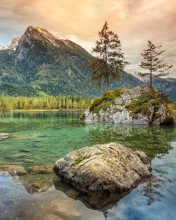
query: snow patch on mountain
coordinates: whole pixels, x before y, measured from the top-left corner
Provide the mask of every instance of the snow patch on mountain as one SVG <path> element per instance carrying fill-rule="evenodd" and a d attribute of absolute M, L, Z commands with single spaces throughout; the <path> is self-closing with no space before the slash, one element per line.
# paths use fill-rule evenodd
<path fill-rule="evenodd" d="M 131 68 L 133 69 L 128 68 L 127 67 L 126 72 L 130 74 L 141 81 L 146 83 L 148 81 L 148 77 L 142 77 L 139 75 L 139 71 L 135 70 L 137 69 Z"/>
<path fill-rule="evenodd" d="M 13 38 L 12 41 L 11 41 L 6 45 L 1 46 L 0 44 L 0 50 L 15 50 L 17 46 L 20 39 L 20 37 L 16 37 L 18 38 Z"/>

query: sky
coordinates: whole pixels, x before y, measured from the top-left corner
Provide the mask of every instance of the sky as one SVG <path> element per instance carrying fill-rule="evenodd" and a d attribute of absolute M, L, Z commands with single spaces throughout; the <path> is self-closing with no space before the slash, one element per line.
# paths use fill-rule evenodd
<path fill-rule="evenodd" d="M 173 65 L 169 76 L 176 78 L 176 0 L 0 0 L 0 45 L 6 45 L 12 38 L 22 36 L 28 26 L 41 27 L 47 30 L 51 33 L 61 38 L 71 40 L 85 48 L 90 53 L 99 37 L 98 38 L 98 33 L 102 28 L 106 20 L 107 21 L 111 30 L 118 35 L 121 42 L 124 55 L 127 61 L 131 63 L 127 68 L 139 70 L 138 63 L 142 60 L 141 53 L 147 46 L 147 41 L 150 40 L 156 45 L 161 45 L 165 52 L 163 55 L 165 62 Z"/>

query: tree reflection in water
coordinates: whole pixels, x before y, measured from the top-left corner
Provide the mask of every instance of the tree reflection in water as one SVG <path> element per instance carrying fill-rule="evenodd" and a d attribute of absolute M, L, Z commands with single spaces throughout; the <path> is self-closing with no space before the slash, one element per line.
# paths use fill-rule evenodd
<path fill-rule="evenodd" d="M 132 149 L 133 150 L 141 150 L 145 152 L 150 159 L 152 159 L 156 157 L 160 157 L 163 155 L 167 154 L 172 148 L 170 144 L 168 143 L 173 140 L 174 134 L 174 127 L 164 127 L 154 126 L 152 127 L 140 125 L 136 126 L 129 125 L 111 124 L 86 124 L 85 126 L 85 130 L 91 135 L 91 139 L 95 142 L 102 143 L 106 143 L 111 141 L 114 142 L 118 142 Z"/>

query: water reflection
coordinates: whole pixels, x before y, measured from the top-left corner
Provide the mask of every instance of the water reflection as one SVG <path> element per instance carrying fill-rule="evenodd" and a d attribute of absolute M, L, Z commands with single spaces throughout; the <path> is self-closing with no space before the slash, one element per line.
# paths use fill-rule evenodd
<path fill-rule="evenodd" d="M 75 119 L 80 117 L 79 116 L 81 113 L 81 111 L 25 111 L 12 111 L 8 112 L 0 112 L 0 118 L 22 118 L 30 118 L 34 119 L 37 118 L 54 117 L 58 117 L 58 116 L 62 118 L 71 118 Z"/>
<path fill-rule="evenodd" d="M 145 152 L 148 156 L 151 159 L 155 157 L 155 156 L 159 157 L 168 153 L 170 149 L 172 149 L 171 145 L 168 143 L 173 140 L 174 136 L 174 127 L 161 127 L 155 126 L 157 127 L 141 126 L 124 125 L 116 124 L 86 124 L 85 129 L 89 134 L 91 139 L 95 142 L 99 141 L 99 143 L 106 143 L 108 139 L 108 141 L 113 141 L 118 142 L 125 145 L 133 150 L 141 150 Z"/>
<path fill-rule="evenodd" d="M 176 137 L 171 143 L 172 150 L 167 154 L 161 158 L 156 158 L 152 160 L 153 176 L 147 184 L 143 184 L 134 190 L 127 196 L 118 202 L 112 209 L 108 210 L 107 215 L 107 220 L 134 220 L 138 219 L 147 220 L 149 219 L 154 220 L 159 220 L 157 219 L 164 220 L 168 219 L 170 220 L 174 220 L 176 215 L 176 211 L 175 207 L 176 201 L 176 178 L 175 174 L 176 160 L 175 161 L 176 155 Z"/>
<path fill-rule="evenodd" d="M 88 220 L 92 219 L 99 220 L 104 220 L 103 214 L 95 210 L 88 209 L 87 207 L 83 205 L 80 201 L 76 201 L 68 197 L 61 191 L 56 191 L 52 186 L 46 191 L 42 193 L 28 194 L 22 184 L 18 183 L 18 181 L 12 181 L 11 177 L 7 175 L 0 176 L 0 182 L 1 180 L 0 189 L 0 195 L 1 193 L 0 202 L 0 220 L 12 220 L 16 219 L 20 220 L 41 220 L 58 219 L 83 220 L 81 219 Z"/>
<path fill-rule="evenodd" d="M 78 123 L 80 112 L 66 112 L 62 111 L 54 112 L 50 111 L 46 112 L 46 111 L 37 112 L 33 111 L 29 112 L 28 111 L 26 112 L 8 112 L 0 113 L 0 124 L 2 125 L 0 128 L 0 132 L 8 132 L 21 131 L 21 129 L 27 130 L 31 129 L 35 130 L 40 130 L 45 129 L 50 127 L 55 128 L 58 124 L 61 128 L 63 127 L 67 124 L 73 124 Z"/>
<path fill-rule="evenodd" d="M 27 175 L 17 176 L 13 176 L 13 181 L 17 182 L 15 183 L 20 183 L 25 187 L 26 191 L 30 194 L 41 193 L 47 191 L 52 185 L 53 187 L 53 180 L 54 174 L 25 174 Z"/>
<path fill-rule="evenodd" d="M 80 113 L 74 112 L 17 112 L 15 113 L 5 113 L 0 116 L 0 133 L 12 133 L 11 137 L 0 142 L 0 159 L 1 163 L 7 163 L 24 166 L 25 168 L 36 165 L 53 165 L 55 161 L 69 152 L 84 146 L 90 146 L 100 143 L 107 143 L 113 141 L 118 142 L 134 150 L 142 150 L 150 157 L 153 170 L 153 178 L 146 184 L 141 185 L 117 203 L 113 208 L 108 210 L 105 215 L 108 220 L 114 220 L 123 219 L 121 220 L 140 219 L 144 220 L 152 219 L 173 219 L 176 215 L 175 207 L 176 201 L 176 178 L 175 174 L 176 162 L 176 145 L 171 143 L 176 137 L 176 133 L 173 127 L 158 127 L 138 126 L 120 125 L 98 124 L 84 124 L 79 122 L 79 117 Z M 47 209 L 47 205 L 52 201 L 53 196 L 47 196 L 54 182 L 55 188 L 52 189 L 55 195 L 62 191 L 69 196 L 76 196 L 76 192 L 66 188 L 64 184 L 60 183 L 53 179 L 52 175 L 27 175 L 25 176 L 9 178 L 11 177 L 0 176 L 0 218 L 8 212 L 11 219 L 20 218 L 14 211 L 17 207 L 21 207 L 26 204 L 23 208 L 25 213 L 32 200 L 41 211 L 40 205 L 44 203 L 47 212 L 51 214 L 51 210 Z M 32 219 L 39 219 L 34 217 L 32 208 L 29 211 L 33 217 Z M 95 219 L 95 213 L 93 213 L 91 219 Z M 62 197 L 57 202 L 63 203 Z M 164 217 L 160 218 L 161 210 Z M 36 214 L 38 210 L 36 207 Z"/>

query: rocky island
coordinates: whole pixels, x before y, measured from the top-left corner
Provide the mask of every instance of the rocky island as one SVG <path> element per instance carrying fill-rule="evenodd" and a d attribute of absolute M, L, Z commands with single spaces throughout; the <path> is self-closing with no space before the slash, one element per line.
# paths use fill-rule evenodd
<path fill-rule="evenodd" d="M 81 117 L 81 120 L 83 120 L 87 123 L 91 122 L 103 122 L 123 124 L 142 124 L 151 125 L 174 124 L 174 106 L 173 102 L 169 100 L 167 96 L 153 87 L 151 91 L 150 86 L 148 83 L 141 86 L 131 89 L 127 90 L 117 89 L 113 91 L 106 91 L 101 98 L 94 99 L 89 107 Z"/>

